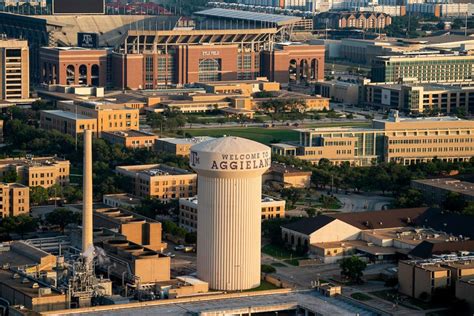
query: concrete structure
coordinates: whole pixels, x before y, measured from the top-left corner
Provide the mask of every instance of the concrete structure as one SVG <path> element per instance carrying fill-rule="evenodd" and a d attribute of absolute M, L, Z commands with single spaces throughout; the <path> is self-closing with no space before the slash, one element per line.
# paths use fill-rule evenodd
<path fill-rule="evenodd" d="M 193 232 L 197 231 L 198 225 L 198 197 L 193 197 L 191 198 L 179 198 L 179 226 L 186 229 L 188 231 Z M 277 218 L 285 218 L 285 207 L 286 203 L 285 200 L 279 199 L 274 197 L 268 196 L 263 195 L 261 199 L 261 219 L 263 220 Z"/>
<path fill-rule="evenodd" d="M 315 16 L 315 23 L 316 28 L 326 28 L 337 29 L 352 28 L 368 30 L 369 29 L 382 29 L 392 24 L 392 17 L 389 15 L 384 13 L 370 12 L 325 12 Z"/>
<path fill-rule="evenodd" d="M 161 152 L 170 153 L 175 155 L 189 157 L 190 153 L 190 147 L 203 141 L 207 141 L 213 139 L 212 137 L 204 136 L 203 137 L 183 138 L 161 138 L 156 141 L 155 146 L 156 151 Z"/>
<path fill-rule="evenodd" d="M 93 181 L 92 168 L 93 163 L 92 160 L 92 131 L 87 129 L 84 133 L 84 145 L 83 168 L 83 197 L 82 220 L 82 253 L 89 251 L 89 247 L 93 247 L 93 186 L 92 179 Z"/>
<path fill-rule="evenodd" d="M 393 56 L 385 56 L 375 57 L 372 63 L 371 78 L 373 82 L 397 82 L 409 79 L 421 82 L 460 82 L 473 80 L 472 68 L 474 64 L 474 56 L 448 54 L 440 55 L 426 55 L 421 54 L 417 55 Z"/>
<path fill-rule="evenodd" d="M 28 42 L 24 40 L 8 39 L 3 34 L 0 38 L 0 101 L 6 101 L 13 104 L 30 99 L 29 72 L 29 53 Z"/>
<path fill-rule="evenodd" d="M 303 188 L 308 189 L 311 185 L 311 178 L 312 172 L 303 170 L 283 163 L 272 162 L 270 169 L 264 173 L 263 178 L 264 183 L 271 182 L 276 182 L 286 187 Z M 278 148 L 285 147 L 282 143 L 280 147 L 272 145 L 272 153 L 277 154 L 281 154 L 281 151 L 274 149 Z M 286 152 L 288 153 L 288 149 Z"/>
<path fill-rule="evenodd" d="M 225 137 L 197 144 L 191 147 L 190 165 L 198 174 L 199 187 L 198 196 L 199 201 L 198 210 L 200 218 L 197 236 L 197 277 L 209 283 L 210 288 L 221 290 L 242 290 L 257 287 L 260 283 L 260 265 L 261 229 L 260 225 L 261 203 L 261 189 L 262 175 L 270 166 L 270 148 L 252 141 L 236 137 Z"/>
<path fill-rule="evenodd" d="M 455 287 L 460 279 L 474 277 L 474 261 L 471 256 L 466 258 L 453 256 L 455 257 L 447 260 L 422 260 L 400 261 L 398 266 L 399 292 L 406 295 L 419 299 L 421 295 L 432 295 L 435 289 L 445 287 Z"/>
<path fill-rule="evenodd" d="M 395 110 L 387 120 L 374 120 L 371 128 L 331 128 L 299 129 L 300 135 L 300 143 L 296 146 L 296 154 L 292 151 L 287 151 L 286 155 L 310 161 L 316 164 L 322 159 L 328 159 L 334 164 L 340 164 L 347 161 L 352 165 L 369 165 L 380 161 L 401 163 L 406 165 L 419 162 L 430 161 L 435 157 L 444 161 L 468 161 L 474 154 L 473 140 L 470 136 L 474 131 L 474 122 L 451 117 L 400 118 Z"/>
<path fill-rule="evenodd" d="M 90 49 L 78 47 L 42 47 L 40 51 L 41 83 L 48 84 L 73 85 L 106 86 L 111 80 L 109 70 L 109 77 L 107 77 L 108 71 L 107 67 L 109 60 L 108 56 L 111 50 L 103 49 Z"/>
<path fill-rule="evenodd" d="M 116 167 L 116 172 L 120 175 L 130 178 L 131 182 L 130 189 L 131 193 L 139 197 L 145 197 L 156 198 L 167 201 L 173 199 L 183 198 L 195 196 L 197 192 L 197 175 L 187 170 L 171 167 L 161 164 L 145 165 L 121 166 Z"/>
<path fill-rule="evenodd" d="M 141 205 L 141 199 L 130 194 L 124 193 L 120 193 L 118 194 L 105 194 L 104 193 L 102 202 L 106 205 L 111 207 L 120 208 L 132 209 L 140 205 Z"/>
<path fill-rule="evenodd" d="M 412 180 L 411 183 L 411 188 L 421 191 L 423 195 L 426 202 L 441 205 L 445 201 L 446 197 L 449 193 L 457 193 L 463 198 L 467 201 L 474 201 L 474 184 L 472 183 L 459 180 L 451 178 L 440 178 L 436 179 Z"/>
<path fill-rule="evenodd" d="M 120 208 L 96 208 L 93 215 L 94 221 L 94 226 L 98 228 L 105 228 L 117 231 L 124 236 L 127 240 L 156 251 L 162 252 L 167 247 L 166 243 L 162 242 L 162 226 L 160 222 L 140 215 L 128 210 Z"/>
<path fill-rule="evenodd" d="M 4 183 L 0 182 L 0 195 L 2 203 L 0 205 L 0 218 L 19 215 L 24 214 L 28 214 L 30 209 L 29 191 L 29 187 L 20 184 L 14 183 Z"/>
<path fill-rule="evenodd" d="M 46 188 L 48 188 L 56 184 L 61 185 L 65 185 L 69 184 L 70 162 L 56 157 L 35 157 L 29 156 L 25 158 L 12 158 L 0 159 L 0 176 L 2 177 L 13 169 L 16 173 L 20 183 L 30 187 L 39 186 Z"/>
<path fill-rule="evenodd" d="M 127 131 L 104 132 L 101 134 L 101 138 L 108 141 L 112 144 L 118 144 L 128 148 L 136 149 L 140 148 L 151 149 L 155 146 L 156 141 L 158 140 L 158 136 L 154 134 L 146 132 L 134 130 Z"/>

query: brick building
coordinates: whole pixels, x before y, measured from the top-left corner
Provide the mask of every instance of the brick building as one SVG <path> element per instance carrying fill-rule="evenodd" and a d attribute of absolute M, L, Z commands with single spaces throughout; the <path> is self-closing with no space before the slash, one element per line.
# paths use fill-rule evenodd
<path fill-rule="evenodd" d="M 29 187 L 20 184 L 14 183 L 0 183 L 0 195 L 2 202 L 0 205 L 0 218 L 11 216 L 16 216 L 22 214 L 28 214 L 29 210 Z"/>

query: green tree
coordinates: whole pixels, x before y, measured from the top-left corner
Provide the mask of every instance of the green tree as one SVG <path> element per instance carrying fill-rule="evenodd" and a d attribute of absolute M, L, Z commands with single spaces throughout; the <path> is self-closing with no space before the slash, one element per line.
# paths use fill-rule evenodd
<path fill-rule="evenodd" d="M 30 200 L 32 204 L 40 205 L 45 203 L 49 200 L 48 190 L 43 187 L 39 186 L 35 186 L 37 187 L 31 187 L 30 190 Z"/>
<path fill-rule="evenodd" d="M 315 208 L 306 208 L 305 211 L 307 213 L 308 217 L 314 217 L 316 214 L 317 213 Z"/>
<path fill-rule="evenodd" d="M 414 189 L 410 189 L 405 192 L 400 194 L 399 194 L 395 202 L 394 203 L 394 207 L 401 208 L 406 208 L 419 207 L 423 205 L 424 201 L 423 194 L 418 190 Z"/>
<path fill-rule="evenodd" d="M 197 241 L 197 233 L 195 232 L 187 232 L 185 236 L 185 242 L 188 244 L 195 244 Z"/>
<path fill-rule="evenodd" d="M 58 208 L 53 211 L 47 214 L 45 218 L 46 222 L 52 225 L 56 225 L 60 227 L 61 232 L 64 232 L 66 226 L 70 224 L 80 224 L 82 219 L 81 214 L 70 210 L 66 208 Z"/>
<path fill-rule="evenodd" d="M 3 219 L 0 225 L 3 231 L 9 234 L 14 233 L 19 234 L 23 238 L 25 234 L 31 232 L 35 231 L 38 225 L 37 220 L 26 214 L 22 214 L 22 215 L 7 217 Z"/>
<path fill-rule="evenodd" d="M 303 195 L 303 191 L 302 189 L 294 188 L 285 188 L 280 191 L 281 197 L 290 202 L 291 206 L 294 207 L 295 205 L 302 196 Z"/>
<path fill-rule="evenodd" d="M 444 201 L 443 204 L 444 209 L 445 209 L 451 212 L 461 213 L 467 206 L 467 203 L 465 199 L 460 193 L 454 192 L 449 192 L 446 196 Z"/>
<path fill-rule="evenodd" d="M 352 282 L 360 283 L 362 281 L 363 271 L 367 268 L 367 264 L 357 256 L 353 256 L 348 258 L 344 258 L 340 263 L 341 273 L 342 276 L 346 278 Z"/>
<path fill-rule="evenodd" d="M 9 168 L 4 174 L 2 178 L 2 181 L 8 183 L 14 183 L 19 181 L 19 178 L 17 173 L 15 169 L 13 168 Z"/>

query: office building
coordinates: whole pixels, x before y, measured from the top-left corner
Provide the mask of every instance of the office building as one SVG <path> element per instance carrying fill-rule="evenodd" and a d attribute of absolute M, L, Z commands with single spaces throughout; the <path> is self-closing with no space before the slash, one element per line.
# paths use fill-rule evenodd
<path fill-rule="evenodd" d="M 466 82 L 437 84 L 439 83 L 368 83 L 362 88 L 364 91 L 364 103 L 369 105 L 383 108 L 398 109 L 406 113 L 412 113 L 416 114 L 423 113 L 441 113 L 445 114 L 474 113 L 474 85 L 470 81 Z"/>
<path fill-rule="evenodd" d="M 110 77 L 111 71 L 109 68 L 109 56 L 110 50 L 104 49 L 91 49 L 79 47 L 41 47 L 40 52 L 41 83 L 48 84 L 71 85 L 77 85 L 98 86 L 103 87 L 110 83 Z"/>
<path fill-rule="evenodd" d="M 451 193 L 456 193 L 458 194 L 467 201 L 474 201 L 474 185 L 473 183 L 451 178 L 440 178 L 436 179 L 431 179 L 411 180 L 411 187 L 422 192 L 424 198 L 427 203 L 442 205 L 445 200 L 447 195 Z"/>
<path fill-rule="evenodd" d="M 0 218 L 19 215 L 24 214 L 28 214 L 30 209 L 29 202 L 29 187 L 16 183 L 4 183 L 0 182 L 0 195 L 2 203 L 0 205 Z"/>
<path fill-rule="evenodd" d="M 137 197 L 127 193 L 120 193 L 116 194 L 104 194 L 103 196 L 102 203 L 108 206 L 117 208 L 132 209 L 136 207 L 141 205 L 141 199 Z"/>
<path fill-rule="evenodd" d="M 20 183 L 29 187 L 41 186 L 47 188 L 56 184 L 61 185 L 69 185 L 70 162 L 56 157 L 27 157 L 25 158 L 12 158 L 0 159 L 0 177 L 4 176 L 12 170 L 16 172 L 18 179 Z"/>
<path fill-rule="evenodd" d="M 28 42 L 24 40 L 8 39 L 3 34 L 0 38 L 0 102 L 4 101 L 13 104 L 30 99 L 29 68 L 29 53 Z"/>
<path fill-rule="evenodd" d="M 199 223 L 197 231 L 197 277 L 209 283 L 210 288 L 218 290 L 244 290 L 259 287 L 261 278 L 260 271 L 261 259 L 261 208 L 262 174 L 270 167 L 271 159 L 270 148 L 259 143 L 238 137 L 224 137 L 191 146 L 190 166 L 198 173 L 199 188 L 198 193 L 199 204 L 198 205 Z"/>
<path fill-rule="evenodd" d="M 375 57 L 372 62 L 372 74 L 371 76 L 372 82 L 398 82 L 402 80 L 411 80 L 421 82 L 455 82 L 470 81 L 474 79 L 472 70 L 474 63 L 474 56 L 449 54 L 441 55 L 424 55 L 387 56 L 383 56 Z"/>
<path fill-rule="evenodd" d="M 116 172 L 120 175 L 131 179 L 130 192 L 136 196 L 141 197 L 157 198 L 161 200 L 168 200 L 195 196 L 197 192 L 197 175 L 189 171 L 160 164 L 154 165 L 144 165 L 122 166 L 117 167 Z"/>
<path fill-rule="evenodd" d="M 190 153 L 190 148 L 194 145 L 206 141 L 213 139 L 212 137 L 202 136 L 203 137 L 183 138 L 161 138 L 156 141 L 155 146 L 156 151 L 166 153 L 168 153 L 180 156 L 189 157 Z"/>
<path fill-rule="evenodd" d="M 186 229 L 188 231 L 193 232 L 197 231 L 198 223 L 198 197 L 193 197 L 189 198 L 179 198 L 179 226 Z M 285 218 L 285 200 L 279 199 L 274 197 L 268 196 L 263 195 L 261 199 L 261 218 L 262 220 L 278 218 Z"/>
<path fill-rule="evenodd" d="M 156 141 L 158 140 L 158 136 L 154 134 L 142 131 L 132 130 L 127 131 L 103 132 L 102 131 L 101 138 L 106 140 L 112 144 L 118 144 L 124 147 L 135 149 L 142 148 L 148 149 L 152 149 L 155 145 Z"/>
<path fill-rule="evenodd" d="M 80 134 L 83 134 L 85 130 L 97 130 L 97 119 L 84 115 L 62 110 L 44 110 L 40 112 L 40 125 L 42 129 L 49 130 L 55 130 L 68 135 L 75 137 Z"/>
<path fill-rule="evenodd" d="M 346 161 L 352 165 L 366 166 L 380 161 L 401 163 L 406 165 L 433 160 L 435 157 L 444 161 L 469 161 L 474 154 L 474 140 L 471 136 L 474 132 L 474 122 L 450 117 L 400 118 L 395 110 L 387 120 L 373 120 L 372 128 L 331 128 L 299 129 L 300 137 L 299 144 L 294 146 L 295 150 L 286 152 L 286 156 L 293 156 L 316 164 L 322 159 L 327 159 L 334 164 L 340 164 Z M 275 151 L 278 144 L 272 145 Z"/>

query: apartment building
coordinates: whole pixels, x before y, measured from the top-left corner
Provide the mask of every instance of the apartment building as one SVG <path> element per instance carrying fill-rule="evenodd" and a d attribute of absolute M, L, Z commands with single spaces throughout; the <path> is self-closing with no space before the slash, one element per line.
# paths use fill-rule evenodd
<path fill-rule="evenodd" d="M 0 218 L 19 215 L 24 214 L 28 214 L 30 209 L 29 206 L 29 187 L 16 183 L 6 183 L 0 182 Z"/>
<path fill-rule="evenodd" d="M 144 165 L 122 166 L 116 167 L 116 172 L 120 175 L 130 178 L 131 182 L 131 193 L 139 197 L 145 197 L 156 198 L 167 201 L 173 199 L 191 197 L 197 195 L 197 175 L 187 170 L 176 168 L 161 164 L 152 164 L 148 165 Z"/>
<path fill-rule="evenodd" d="M 190 232 L 196 232 L 198 223 L 198 196 L 187 198 L 179 198 L 179 226 L 185 229 Z M 285 218 L 285 207 L 286 203 L 285 200 L 279 199 L 269 196 L 262 195 L 261 204 L 261 219 L 263 220 L 277 218 Z"/>
<path fill-rule="evenodd" d="M 135 149 L 142 148 L 148 149 L 152 149 L 155 145 L 156 140 L 158 140 L 158 136 L 154 134 L 146 132 L 135 130 L 130 130 L 128 131 L 102 132 L 101 137 L 112 144 L 118 144 L 124 147 Z"/>
<path fill-rule="evenodd" d="M 373 82 L 398 82 L 402 80 L 410 80 L 422 82 L 459 82 L 474 79 L 472 70 L 474 63 L 474 56 L 466 55 L 445 54 L 431 55 L 417 55 L 392 56 L 378 56 L 373 59 L 372 64 L 372 74 L 371 78 Z"/>
<path fill-rule="evenodd" d="M 179 156 L 189 157 L 190 153 L 190 147 L 196 144 L 213 139 L 213 137 L 203 136 L 202 137 L 184 138 L 161 138 L 156 141 L 155 147 L 156 151 L 160 152 L 169 153 Z"/>
<path fill-rule="evenodd" d="M 2 100 L 13 103 L 28 100 L 30 92 L 29 81 L 29 52 L 28 43 L 26 40 L 8 39 L 3 34 L 0 38 L 0 101 Z"/>
<path fill-rule="evenodd" d="M 457 282 L 463 278 L 474 276 L 474 261 L 472 257 L 458 257 L 454 256 L 454 258 L 421 260 L 400 261 L 398 265 L 399 292 L 406 295 L 416 298 L 425 295 L 431 295 L 438 288 L 455 286 Z"/>
<path fill-rule="evenodd" d="M 316 27 L 319 28 L 343 29 L 348 28 L 365 29 L 363 30 L 372 29 L 382 29 L 392 24 L 392 17 L 387 14 L 375 12 L 324 12 L 315 16 Z"/>
<path fill-rule="evenodd" d="M 12 158 L 0 159 L 0 177 L 2 177 L 13 169 L 16 173 L 20 183 L 30 187 L 40 186 L 47 188 L 56 184 L 63 185 L 69 184 L 70 162 L 56 157 L 28 157 L 24 158 Z"/>
<path fill-rule="evenodd" d="M 286 156 L 293 156 L 317 164 L 322 158 L 327 159 L 334 164 L 340 164 L 347 161 L 352 165 L 367 166 L 377 162 L 394 162 L 407 165 L 420 162 L 430 161 L 436 157 L 444 161 L 468 161 L 474 154 L 474 122 L 453 117 L 400 118 L 397 111 L 393 111 L 388 119 L 373 120 L 371 128 L 331 128 L 299 129 L 300 137 L 299 145 L 295 145 L 295 155 L 287 152 Z M 277 150 L 276 145 L 272 145 L 273 151 Z"/>

